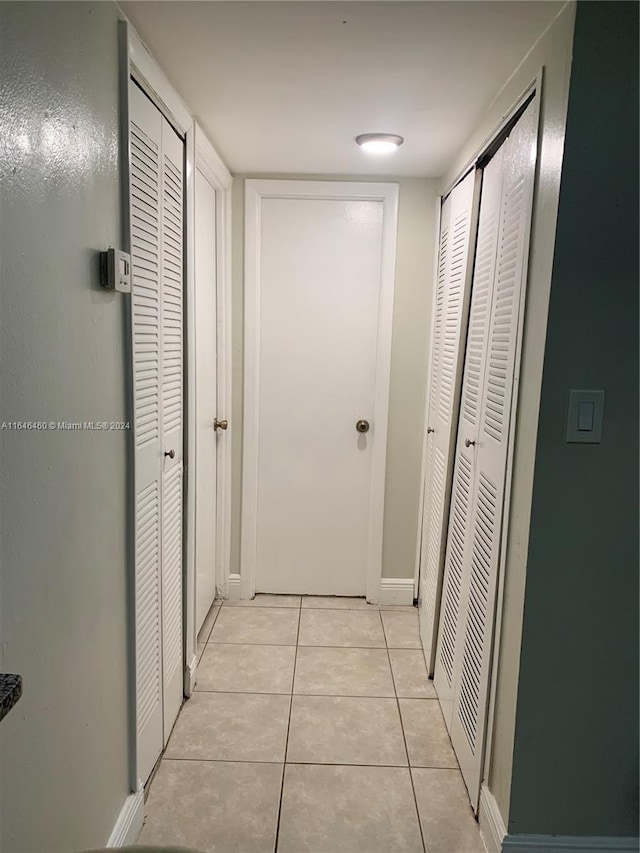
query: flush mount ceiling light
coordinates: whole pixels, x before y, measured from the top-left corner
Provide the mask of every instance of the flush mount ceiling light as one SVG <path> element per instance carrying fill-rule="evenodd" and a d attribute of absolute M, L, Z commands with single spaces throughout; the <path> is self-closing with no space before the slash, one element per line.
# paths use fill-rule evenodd
<path fill-rule="evenodd" d="M 396 150 L 404 141 L 403 137 L 395 134 L 373 133 L 368 133 L 357 136 L 355 142 L 365 150 L 372 153 L 389 153 Z"/>

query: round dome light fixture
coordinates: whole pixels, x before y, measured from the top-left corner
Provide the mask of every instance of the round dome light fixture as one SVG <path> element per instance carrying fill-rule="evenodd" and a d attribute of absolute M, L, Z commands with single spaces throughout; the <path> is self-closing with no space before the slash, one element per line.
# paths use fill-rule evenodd
<path fill-rule="evenodd" d="M 398 147 L 403 144 L 404 140 L 402 136 L 396 134 L 376 133 L 367 133 L 357 136 L 355 140 L 357 144 L 370 153 L 382 154 L 391 152 L 397 150 Z"/>

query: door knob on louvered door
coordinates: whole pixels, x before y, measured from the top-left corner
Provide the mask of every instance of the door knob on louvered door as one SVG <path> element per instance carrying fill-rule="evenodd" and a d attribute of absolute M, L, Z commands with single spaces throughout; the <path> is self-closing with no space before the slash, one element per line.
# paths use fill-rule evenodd
<path fill-rule="evenodd" d="M 228 422 L 226 419 L 219 421 L 216 417 L 214 420 L 214 430 L 222 429 L 223 430 L 227 430 L 228 426 Z"/>
<path fill-rule="evenodd" d="M 465 438 L 465 447 L 475 446 L 476 442 L 475 440 L 471 440 L 467 438 L 466 440 Z"/>
<path fill-rule="evenodd" d="M 172 449 L 164 452 L 164 456 L 174 460 L 175 456 L 175 451 L 176 450 Z"/>
<path fill-rule="evenodd" d="M 356 424 L 356 430 L 360 433 L 367 433 L 370 428 L 370 423 L 366 420 L 358 420 Z"/>

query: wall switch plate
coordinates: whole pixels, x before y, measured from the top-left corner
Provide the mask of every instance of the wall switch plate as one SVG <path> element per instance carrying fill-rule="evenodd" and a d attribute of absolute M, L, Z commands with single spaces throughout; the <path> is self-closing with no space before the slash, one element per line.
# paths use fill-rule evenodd
<path fill-rule="evenodd" d="M 106 251 L 100 253 L 101 271 L 101 285 L 106 288 L 113 289 L 120 292 L 127 293 L 131 293 L 131 258 L 128 253 L 111 248 Z"/>
<path fill-rule="evenodd" d="M 570 390 L 566 443 L 600 443 L 601 439 L 603 422 L 604 390 Z"/>

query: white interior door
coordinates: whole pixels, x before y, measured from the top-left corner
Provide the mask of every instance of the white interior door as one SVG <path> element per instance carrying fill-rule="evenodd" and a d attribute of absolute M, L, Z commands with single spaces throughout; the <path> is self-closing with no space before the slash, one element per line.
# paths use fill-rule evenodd
<path fill-rule="evenodd" d="M 420 565 L 420 630 L 429 674 L 433 673 L 438 612 L 446 536 L 446 521 L 448 514 L 452 465 L 451 447 L 454 441 L 458 415 L 460 380 L 464 351 L 471 276 L 475 244 L 480 173 L 473 170 L 455 187 L 443 203 L 441 211 L 438 267 L 431 353 L 430 389 L 427 416 L 427 436 Z"/>
<path fill-rule="evenodd" d="M 174 723 L 183 695 L 182 604 L 183 341 L 183 240 L 184 144 L 150 100 L 131 81 L 129 95 L 131 162 L 131 193 L 130 197 L 132 272 L 133 388 L 134 392 L 135 590 L 136 700 L 137 777 L 141 784 L 146 782 Z"/>
<path fill-rule="evenodd" d="M 215 597 L 216 591 L 216 530 L 217 436 L 213 426 L 217 412 L 217 317 L 216 304 L 217 286 L 216 263 L 216 192 L 200 170 L 195 171 L 195 337 L 196 359 L 195 377 L 196 439 L 195 471 L 196 481 L 195 559 L 196 565 L 196 631 L 199 631 Z"/>
<path fill-rule="evenodd" d="M 255 591 L 275 593 L 310 593 L 330 595 L 366 595 L 368 567 L 377 562 L 379 580 L 387 416 L 394 252 L 396 186 L 383 184 L 383 198 L 366 198 L 371 185 L 273 182 L 290 186 L 274 198 L 267 193 L 259 199 L 258 233 L 248 228 L 248 257 L 254 257 L 259 297 L 253 325 L 249 318 L 248 333 L 257 368 L 245 384 L 250 400 L 245 415 L 250 434 L 245 442 L 245 513 L 243 519 L 243 573 L 247 558 L 255 557 Z M 248 197 L 247 223 L 254 222 L 255 200 Z M 368 421 L 368 432 L 358 432 L 357 422 Z"/>

